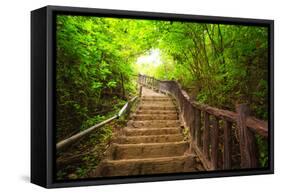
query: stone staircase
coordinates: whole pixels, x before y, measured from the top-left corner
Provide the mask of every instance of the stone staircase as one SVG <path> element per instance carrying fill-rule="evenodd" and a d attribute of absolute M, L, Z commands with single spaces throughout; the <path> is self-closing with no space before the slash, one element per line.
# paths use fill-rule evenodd
<path fill-rule="evenodd" d="M 171 97 L 153 92 L 153 90 L 145 89 L 139 105 L 135 113 L 131 115 L 130 120 L 119 136 L 115 139 L 113 144 L 112 144 L 107 158 L 102 161 L 94 172 L 94 176 L 100 176 L 104 177 L 109 176 L 122 176 L 139 175 L 152 174 L 173 173 L 190 172 L 200 170 L 202 170 L 202 166 L 197 157 L 193 154 L 189 152 L 189 145 L 182 135 L 181 123 L 179 119 L 177 107 Z"/>

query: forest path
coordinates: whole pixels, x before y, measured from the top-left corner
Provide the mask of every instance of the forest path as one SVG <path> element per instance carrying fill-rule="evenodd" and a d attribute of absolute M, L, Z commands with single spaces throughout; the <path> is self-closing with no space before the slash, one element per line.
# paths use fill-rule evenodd
<path fill-rule="evenodd" d="M 99 164 L 92 176 L 125 176 L 151 174 L 171 173 L 190 172 L 200 170 L 200 171 L 204 170 L 195 155 L 189 152 L 189 143 L 184 138 L 181 127 L 181 123 L 179 119 L 178 109 L 173 99 L 166 95 L 154 92 L 153 90 L 143 87 L 141 99 L 139 104 L 135 113 L 132 114 L 128 123 L 127 122 L 127 127 L 123 128 L 121 133 L 117 136 L 108 153 L 106 158 Z"/>

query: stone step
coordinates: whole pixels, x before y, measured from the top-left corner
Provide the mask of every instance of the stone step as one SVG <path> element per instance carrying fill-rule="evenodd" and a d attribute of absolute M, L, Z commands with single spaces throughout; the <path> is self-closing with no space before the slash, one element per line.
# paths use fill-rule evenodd
<path fill-rule="evenodd" d="M 162 100 L 160 99 L 165 100 L 171 100 L 172 98 L 168 96 L 142 96 L 141 100 L 142 99 L 149 100 L 153 99 L 151 100 L 160 100 L 158 99 Z"/>
<path fill-rule="evenodd" d="M 178 142 L 183 141 L 183 136 L 180 134 L 170 134 L 168 135 L 156 135 L 138 136 L 121 136 L 116 139 L 115 142 L 121 144 L 132 144 L 149 143 L 156 143 L 173 142 Z"/>
<path fill-rule="evenodd" d="M 179 127 L 161 128 L 140 128 L 142 129 L 130 128 L 127 127 L 123 129 L 124 134 L 128 136 L 140 136 L 157 135 L 162 135 L 175 134 L 179 134 L 181 133 L 181 129 Z"/>
<path fill-rule="evenodd" d="M 168 173 L 175 173 L 192 172 L 204 169 L 202 165 L 199 161 L 199 158 L 190 152 L 190 146 L 188 142 L 184 140 L 177 106 L 173 98 L 148 90 L 150 89 L 143 88 L 143 95 L 137 109 L 134 114 L 131 114 L 130 121 L 127 122 L 127 127 L 121 129 L 120 133 L 116 133 L 104 158 L 101 163 L 97 166 L 96 170 L 90 173 L 92 177 L 124 176 L 145 175 Z"/>
<path fill-rule="evenodd" d="M 146 101 L 144 102 L 140 102 L 139 106 L 162 106 L 160 107 L 164 106 L 167 107 L 171 106 L 172 107 L 176 107 L 176 105 L 172 102 L 168 102 L 154 101 L 146 102 Z"/>
<path fill-rule="evenodd" d="M 142 121 L 147 120 L 178 120 L 178 116 L 175 112 L 174 114 L 166 114 L 162 115 L 156 114 L 137 114 L 132 116 L 131 119 L 134 120 Z"/>
<path fill-rule="evenodd" d="M 187 155 L 172 157 L 151 158 L 145 159 L 136 159 L 114 160 L 104 160 L 99 167 L 95 172 L 94 176 L 103 176 L 101 177 L 110 176 L 121 176 L 138 175 L 153 174 L 172 173 L 191 172 L 196 171 L 196 156 L 189 154 Z"/>
<path fill-rule="evenodd" d="M 144 102 L 153 102 L 151 101 L 155 102 L 153 101 L 162 102 L 173 102 L 173 99 L 169 98 L 141 98 L 141 101 Z"/>
<path fill-rule="evenodd" d="M 138 110 L 137 109 L 136 114 L 155 114 L 160 115 L 164 114 L 162 115 L 167 114 L 178 114 L 177 111 L 178 110 Z"/>
<path fill-rule="evenodd" d="M 179 120 L 159 120 L 143 121 L 136 121 L 130 120 L 127 124 L 128 127 L 137 128 L 158 128 L 175 127 L 180 127 L 180 125 L 181 125 Z"/>
<path fill-rule="evenodd" d="M 168 157 L 173 156 L 180 156 L 184 154 L 188 147 L 188 145 L 186 141 L 183 141 L 179 142 L 158 143 L 133 144 L 113 144 L 113 159 L 117 160 L 124 159 L 128 159 L 147 158 Z"/>
<path fill-rule="evenodd" d="M 139 110 L 172 110 L 176 111 L 177 110 L 176 106 L 163 106 L 149 105 L 140 105 L 139 108 Z"/>

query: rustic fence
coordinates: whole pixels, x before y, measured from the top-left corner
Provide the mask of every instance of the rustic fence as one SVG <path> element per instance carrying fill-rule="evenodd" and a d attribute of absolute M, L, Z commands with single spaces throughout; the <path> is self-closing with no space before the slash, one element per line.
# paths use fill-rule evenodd
<path fill-rule="evenodd" d="M 175 81 L 168 81 L 160 80 L 144 75 L 139 75 L 138 80 L 139 84 L 160 92 L 172 95 L 176 100 L 178 104 L 181 116 L 185 126 L 190 130 L 191 147 L 197 154 L 207 170 L 229 169 L 238 168 L 254 168 L 258 167 L 257 147 L 255 141 L 255 135 L 257 134 L 266 139 L 268 138 L 268 125 L 266 121 L 259 120 L 249 115 L 249 110 L 246 104 L 242 104 L 236 105 L 236 112 L 229 111 L 216 108 L 193 101 L 186 92 L 182 90 L 180 84 Z M 238 159 L 239 166 L 235 166 L 237 162 Z M 234 146 L 238 147 L 236 150 Z"/>

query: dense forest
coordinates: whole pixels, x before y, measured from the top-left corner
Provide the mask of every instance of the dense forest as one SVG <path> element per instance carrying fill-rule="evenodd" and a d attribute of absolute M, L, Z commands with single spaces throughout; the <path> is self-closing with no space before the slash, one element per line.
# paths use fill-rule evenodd
<path fill-rule="evenodd" d="M 57 41 L 56 72 L 57 111 L 56 134 L 57 142 L 102 121 L 115 113 L 123 106 L 125 102 L 137 93 L 137 74 L 142 73 L 163 80 L 177 80 L 191 96 L 198 101 L 215 107 L 234 111 L 236 103 L 247 102 L 250 106 L 251 114 L 263 120 L 267 120 L 268 114 L 268 79 L 267 75 L 268 63 L 268 28 L 258 26 L 246 26 L 167 21 L 121 19 L 81 16 L 62 16 L 57 16 L 57 31 L 56 37 Z M 97 133 L 92 135 L 88 140 L 88 147 L 98 147 L 99 151 L 94 150 L 92 156 L 84 155 L 80 158 L 86 163 L 91 163 L 91 167 L 96 165 L 104 147 L 102 143 L 109 141 L 113 131 L 116 126 L 122 127 L 123 122 L 119 122 L 104 128 Z M 86 174 L 89 167 L 70 165 L 68 167 L 60 168 L 58 172 L 58 177 L 65 177 L 68 171 L 75 177 L 82 177 Z M 267 145 L 257 136 L 261 152 L 261 167 L 267 164 Z M 154 59 L 150 60 L 141 60 L 149 57 Z M 58 154 L 58 158 L 62 155 Z"/>

